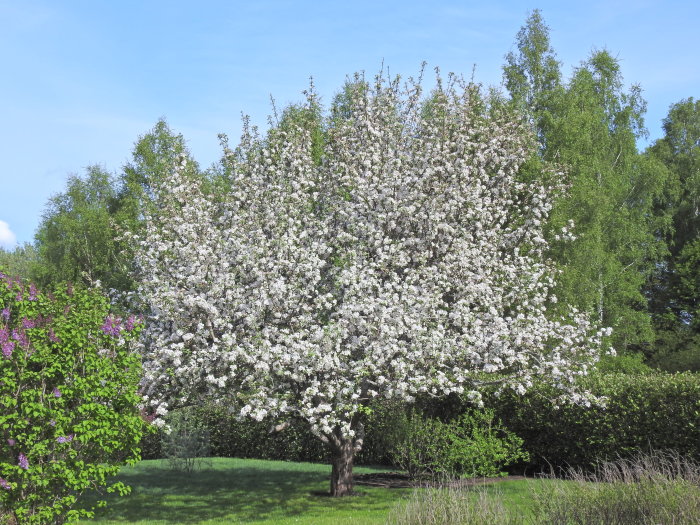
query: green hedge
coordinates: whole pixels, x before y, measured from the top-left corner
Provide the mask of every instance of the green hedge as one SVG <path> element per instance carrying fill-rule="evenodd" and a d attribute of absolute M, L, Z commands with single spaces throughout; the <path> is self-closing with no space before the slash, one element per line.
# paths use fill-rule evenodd
<path fill-rule="evenodd" d="M 606 407 L 587 407 L 572 405 L 557 406 L 551 401 L 557 397 L 556 390 L 546 386 L 537 386 L 523 396 L 510 392 L 497 398 L 489 398 L 488 403 L 508 428 L 524 440 L 524 449 L 530 453 L 530 467 L 541 468 L 573 466 L 587 468 L 599 461 L 630 457 L 636 452 L 654 450 L 672 450 L 700 461 L 700 375 L 691 373 L 674 374 L 656 373 L 649 375 L 597 374 L 584 378 L 582 384 L 594 394 L 608 398 Z"/>
<path fill-rule="evenodd" d="M 700 374 L 685 373 L 677 374 L 656 373 L 643 375 L 608 373 L 585 377 L 582 384 L 596 395 L 608 397 L 607 408 L 561 405 L 557 409 L 553 401 L 560 395 L 553 388 L 541 385 L 534 387 L 523 397 L 510 391 L 498 397 L 486 396 L 487 407 L 493 409 L 497 420 L 524 441 L 524 450 L 530 454 L 530 463 L 517 467 L 532 470 L 572 466 L 587 468 L 599 461 L 628 457 L 639 451 L 658 450 L 673 450 L 700 461 Z M 326 446 L 309 432 L 305 422 L 295 422 L 283 432 L 269 434 L 270 422 L 239 421 L 223 407 L 207 406 L 196 409 L 197 414 L 210 434 L 210 448 L 212 456 L 328 462 L 329 455 Z M 366 437 L 363 449 L 356 459 L 357 464 L 391 464 L 391 444 L 386 441 L 396 423 L 396 416 L 406 408 L 393 404 L 376 406 L 366 422 Z M 447 421 L 459 417 L 469 405 L 453 395 L 442 401 L 419 401 L 416 407 L 428 416 Z M 146 437 L 142 445 L 144 459 L 160 457 L 158 435 Z"/>
<path fill-rule="evenodd" d="M 270 421 L 257 422 L 250 419 L 239 420 L 225 407 L 214 405 L 205 405 L 193 408 L 193 415 L 201 426 L 208 431 L 210 454 L 215 457 L 231 457 L 328 463 L 330 459 L 330 452 L 327 446 L 311 433 L 306 422 L 292 419 L 290 426 L 280 432 L 270 432 Z M 355 464 L 374 465 L 387 465 L 391 463 L 390 445 L 386 439 L 396 422 L 397 411 L 405 410 L 405 406 L 394 403 L 387 403 L 375 407 L 368 416 L 365 423 L 366 435 L 363 448 L 355 459 Z M 141 445 L 142 459 L 156 459 L 165 457 L 161 449 L 162 431 L 144 436 Z"/>
<path fill-rule="evenodd" d="M 270 432 L 271 423 L 267 421 L 259 422 L 248 419 L 240 421 L 225 407 L 214 405 L 205 405 L 194 408 L 193 414 L 201 426 L 208 431 L 210 455 L 216 457 L 233 457 L 278 460 L 321 462 L 327 462 L 330 456 L 325 446 L 318 438 L 314 437 L 302 422 L 294 422 L 282 432 Z M 145 460 L 163 457 L 160 442 L 163 434 L 160 432 L 152 436 L 147 436 L 142 444 L 142 456 Z"/>

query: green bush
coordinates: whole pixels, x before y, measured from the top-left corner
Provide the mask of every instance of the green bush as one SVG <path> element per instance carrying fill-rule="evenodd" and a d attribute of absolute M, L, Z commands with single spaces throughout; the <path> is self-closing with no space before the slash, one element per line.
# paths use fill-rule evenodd
<path fill-rule="evenodd" d="M 287 428 L 280 432 L 270 432 L 272 424 L 269 420 L 260 422 L 249 419 L 238 420 L 236 413 L 231 411 L 228 406 L 205 404 L 191 409 L 191 416 L 198 421 L 201 428 L 208 432 L 209 437 L 210 455 L 218 457 L 230 457 L 298 461 L 323 462 L 328 461 L 328 452 L 321 441 L 312 435 L 304 422 L 292 420 Z"/>
<path fill-rule="evenodd" d="M 391 429 L 385 434 L 387 441 L 386 446 L 393 464 L 403 469 L 414 479 L 426 476 L 436 477 L 459 477 L 498 476 L 506 465 L 528 457 L 521 450 L 522 440 L 510 432 L 495 425 L 493 411 L 470 408 L 454 420 L 444 422 L 436 418 L 427 417 L 414 409 L 395 412 L 391 422 Z"/>
<path fill-rule="evenodd" d="M 557 467 L 577 466 L 591 468 L 597 461 L 628 457 L 642 450 L 675 450 L 691 458 L 700 459 L 700 376 L 692 373 L 677 374 L 647 373 L 634 375 L 617 373 L 605 374 L 597 373 L 582 379 L 582 386 L 599 396 L 607 397 L 607 407 L 589 407 L 557 403 L 560 393 L 552 387 L 536 385 L 524 395 L 508 391 L 499 397 L 485 396 L 486 404 L 506 429 L 523 440 L 523 448 L 530 456 L 528 463 L 521 459 L 517 469 L 539 470 Z M 226 406 L 210 405 L 196 408 L 196 416 L 209 432 L 211 456 L 321 462 L 328 461 L 328 449 L 312 435 L 304 423 L 295 421 L 283 432 L 269 433 L 271 422 L 239 421 Z M 356 459 L 357 464 L 403 465 L 414 472 L 411 462 L 397 457 L 395 444 L 407 441 L 397 429 L 410 423 L 406 418 L 408 408 L 401 403 L 384 403 L 372 406 L 366 418 L 364 447 Z M 412 410 L 429 418 L 424 431 L 417 420 L 413 422 L 413 441 L 425 440 L 422 455 L 440 448 L 433 438 L 440 422 L 457 420 L 465 414 L 475 414 L 468 404 L 455 396 L 438 401 L 419 400 Z M 160 457 L 160 443 L 147 435 L 142 445 L 145 457 Z M 459 441 L 459 434 L 442 425 L 443 442 Z M 498 447 L 478 452 L 486 457 L 499 458 Z M 466 428 L 489 428 L 489 421 L 467 423 Z M 462 441 L 469 444 L 474 438 L 467 433 Z M 464 459 L 462 470 L 468 472 L 469 459 Z M 461 447 L 468 452 L 475 449 L 471 445 Z M 491 475 L 477 469 L 477 475 Z M 459 463 L 453 455 L 452 464 Z"/>
<path fill-rule="evenodd" d="M 356 459 L 356 464 L 391 465 L 405 469 L 417 476 L 425 474 L 491 476 L 498 475 L 505 465 L 525 458 L 519 450 L 522 442 L 515 435 L 493 424 L 493 413 L 469 409 L 446 424 L 435 418 L 420 416 L 425 407 L 409 408 L 405 404 L 384 402 L 376 405 L 369 411 L 365 424 L 365 439 L 363 447 Z M 206 434 L 209 454 L 213 456 L 313 462 L 328 462 L 330 450 L 312 434 L 305 422 L 292 420 L 287 428 L 280 432 L 271 432 L 271 421 L 258 422 L 248 419 L 239 420 L 226 406 L 208 404 L 187 409 L 187 425 Z M 182 445 L 171 442 L 180 439 L 177 433 L 168 436 L 161 430 L 156 440 L 151 436 L 143 436 L 144 459 L 173 458 L 184 454 Z M 441 437 L 438 442 L 435 437 L 438 433 Z M 171 452 L 179 448 L 180 453 Z"/>
<path fill-rule="evenodd" d="M 622 373 L 630 375 L 645 375 L 652 374 L 656 371 L 644 362 L 644 355 L 640 353 L 635 354 L 619 354 L 614 356 L 608 355 L 602 356 L 596 367 L 599 372 L 608 374 L 611 373 Z"/>
<path fill-rule="evenodd" d="M 146 426 L 136 407 L 140 400 L 137 389 L 140 378 L 140 358 L 131 345 L 137 339 L 141 322 L 132 317 L 125 320 L 110 315 L 108 301 L 98 293 L 69 286 L 47 294 L 39 292 L 35 287 L 0 273 L 0 401 L 0 499 L 2 519 L 11 523 L 61 523 L 92 514 L 90 510 L 72 510 L 78 496 L 85 490 L 106 487 L 108 492 L 126 493 L 128 489 L 121 482 L 109 483 L 107 477 L 116 474 L 121 464 L 132 464 L 139 459 L 139 443 Z"/>
<path fill-rule="evenodd" d="M 228 407 L 214 404 L 205 404 L 191 408 L 190 416 L 209 434 L 209 452 L 211 456 L 327 463 L 330 458 L 329 451 L 323 443 L 311 433 L 306 422 L 293 420 L 287 428 L 279 432 L 270 432 L 272 423 L 268 421 L 258 422 L 251 419 L 239 420 Z M 391 463 L 383 437 L 386 432 L 385 417 L 384 411 L 373 411 L 369 418 L 364 446 L 356 458 L 356 463 L 363 464 L 385 465 Z M 143 459 L 158 459 L 167 457 L 163 450 L 164 432 L 160 430 L 155 434 L 144 435 L 141 444 Z"/>
<path fill-rule="evenodd" d="M 700 372 L 700 335 L 697 335 L 685 342 L 684 348 L 679 349 L 672 351 L 660 351 L 652 356 L 649 360 L 651 366 L 664 371 L 671 372 L 675 372 L 688 371 L 697 373 Z"/>
<path fill-rule="evenodd" d="M 677 374 L 656 373 L 647 375 L 607 374 L 593 374 L 582 379 L 581 385 L 597 395 L 607 397 L 606 407 L 594 406 L 590 407 L 557 403 L 558 392 L 550 386 L 538 385 L 523 395 L 508 391 L 499 397 L 489 397 L 487 403 L 508 428 L 524 440 L 524 447 L 532 459 L 528 466 L 538 469 L 569 466 L 589 468 L 595 465 L 598 461 L 629 457 L 643 450 L 673 450 L 689 458 L 700 459 L 700 375 L 689 373 Z"/>

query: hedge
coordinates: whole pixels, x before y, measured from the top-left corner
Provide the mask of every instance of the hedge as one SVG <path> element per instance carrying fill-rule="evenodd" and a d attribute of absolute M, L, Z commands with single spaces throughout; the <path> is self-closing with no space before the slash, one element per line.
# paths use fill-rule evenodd
<path fill-rule="evenodd" d="M 640 375 L 612 373 L 591 375 L 582 380 L 582 385 L 593 393 L 607 398 L 607 407 L 554 404 L 559 393 L 551 387 L 537 384 L 523 396 L 510 391 L 498 397 L 487 395 L 485 401 L 502 425 L 524 440 L 524 450 L 530 454 L 530 462 L 516 467 L 530 471 L 571 466 L 589 468 L 598 461 L 629 457 L 640 451 L 669 450 L 700 460 L 700 374 L 686 373 L 675 374 L 659 373 Z M 309 432 L 303 421 L 294 422 L 283 432 L 269 434 L 270 422 L 238 421 L 225 407 L 205 406 L 196 409 L 198 416 L 210 434 L 210 453 L 214 456 L 321 462 L 328 462 L 327 447 Z M 393 405 L 376 406 L 366 423 L 365 446 L 356 459 L 357 464 L 390 464 L 390 445 L 386 439 L 397 415 L 404 407 Z M 419 402 L 418 406 L 425 414 L 445 421 L 459 417 L 469 404 L 453 396 L 447 400 Z M 161 457 L 157 439 L 149 436 L 143 444 L 143 458 Z"/>
<path fill-rule="evenodd" d="M 556 390 L 544 385 L 536 386 L 523 396 L 510 392 L 497 398 L 491 397 L 488 401 L 507 428 L 524 440 L 524 449 L 530 453 L 530 468 L 543 469 L 568 466 L 588 468 L 599 461 L 630 457 L 639 451 L 660 450 L 671 450 L 700 461 L 700 374 L 686 373 L 673 374 L 657 373 L 649 375 L 595 374 L 582 379 L 582 385 L 595 394 L 607 398 L 606 407 L 595 406 L 557 405 L 551 401 L 557 397 Z"/>

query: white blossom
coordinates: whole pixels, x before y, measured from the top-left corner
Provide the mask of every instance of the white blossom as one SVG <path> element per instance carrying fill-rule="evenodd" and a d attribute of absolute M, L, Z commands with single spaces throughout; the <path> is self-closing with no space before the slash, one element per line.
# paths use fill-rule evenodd
<path fill-rule="evenodd" d="M 366 83 L 368 89 L 351 89 L 347 116 L 329 121 L 320 161 L 312 155 L 312 135 L 299 122 L 261 138 L 247 126 L 236 154 L 228 152 L 224 160 L 230 191 L 212 196 L 180 165 L 155 189 L 157 205 L 139 242 L 140 293 L 152 313 L 148 323 L 144 388 L 158 416 L 182 401 L 205 396 L 240 405 L 240 415 L 255 418 L 290 415 L 306 418 L 317 435 L 354 438 L 362 406 L 376 396 L 412 400 L 416 394 L 464 393 L 477 404 L 483 384 L 497 379 L 523 393 L 535 376 L 554 378 L 571 399 L 586 403 L 588 398 L 567 386 L 597 358 L 602 335 L 583 314 L 573 310 L 568 318 L 555 320 L 546 316 L 545 303 L 553 300 L 554 269 L 545 256 L 548 247 L 541 229 L 550 212 L 552 188 L 518 180 L 519 169 L 533 152 L 533 141 L 522 122 L 469 86 L 452 81 L 432 94 L 429 106 L 421 103 L 421 86 L 411 84 L 403 93 L 396 82 Z"/>

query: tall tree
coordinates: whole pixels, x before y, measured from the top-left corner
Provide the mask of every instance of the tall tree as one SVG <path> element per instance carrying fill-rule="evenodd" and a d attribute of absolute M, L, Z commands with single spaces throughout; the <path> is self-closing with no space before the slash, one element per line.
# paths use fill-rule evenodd
<path fill-rule="evenodd" d="M 7 274 L 13 277 L 20 277 L 26 279 L 30 279 L 36 272 L 36 266 L 38 262 L 38 255 L 35 245 L 26 242 L 25 244 L 16 246 L 13 250 L 6 250 L 0 247 L 0 268 Z"/>
<path fill-rule="evenodd" d="M 124 292 L 133 291 L 133 247 L 121 239 L 125 231 L 139 231 L 143 226 L 143 216 L 153 200 L 153 185 L 164 177 L 172 163 L 182 156 L 189 157 L 184 138 L 170 129 L 164 120 L 159 120 L 153 129 L 139 138 L 134 147 L 131 162 L 127 164 L 118 178 L 98 166 L 89 166 L 84 176 L 70 176 L 65 191 L 52 197 L 48 203 L 36 235 L 37 261 L 32 267 L 32 277 L 42 285 L 54 284 L 61 281 L 81 282 L 90 286 L 99 282 L 104 288 Z M 191 161 L 188 170 L 199 174 L 197 163 Z"/>
<path fill-rule="evenodd" d="M 107 289 L 126 290 L 130 288 L 130 260 L 123 252 L 125 248 L 117 239 L 116 230 L 120 221 L 120 205 L 115 178 L 99 166 L 90 166 L 83 177 L 75 176 L 69 177 L 65 191 L 52 197 L 47 205 L 36 235 L 39 262 L 36 278 L 40 284 L 45 285 L 63 281 L 81 282 L 92 287 L 99 282 Z"/>
<path fill-rule="evenodd" d="M 569 189 L 555 204 L 547 230 L 552 244 L 552 256 L 562 270 L 558 293 L 564 302 L 594 313 L 600 322 L 614 328 L 615 346 L 624 350 L 653 340 L 653 332 L 642 287 L 664 250 L 664 243 L 655 233 L 661 228 L 660 219 L 654 212 L 654 206 L 666 183 L 666 170 L 638 153 L 635 141 L 644 134 L 643 119 L 645 104 L 637 85 L 624 92 L 618 61 L 606 51 L 597 51 L 577 69 L 566 83 L 559 83 L 558 66 L 548 41 L 548 31 L 539 14 L 535 11 L 517 37 L 519 55 L 509 54 L 504 69 L 505 82 L 515 103 L 526 107 L 538 137 L 542 160 L 561 164 L 566 174 Z M 572 234 L 569 221 L 573 221 L 574 242 L 559 243 L 563 229 Z"/>
<path fill-rule="evenodd" d="M 517 52 L 512 51 L 507 54 L 504 69 L 505 86 L 520 111 L 532 120 L 540 142 L 543 146 L 546 139 L 542 131 L 547 125 L 550 107 L 549 100 L 561 86 L 560 62 L 556 58 L 556 54 L 550 43 L 549 34 L 549 27 L 545 24 L 540 11 L 536 9 L 528 17 L 525 24 L 516 35 L 516 44 Z"/>
<path fill-rule="evenodd" d="M 301 120 L 261 139 L 247 131 L 236 155 L 226 155 L 232 190 L 223 198 L 213 198 L 181 163 L 156 188 L 156 204 L 139 244 L 140 292 L 151 313 L 144 370 L 149 404 L 157 415 L 206 395 L 225 403 L 238 402 L 242 416 L 304 419 L 332 451 L 331 495 L 340 496 L 351 493 L 353 456 L 362 447 L 363 415 L 370 400 L 380 397 L 410 401 L 419 393 L 436 396 L 461 392 L 477 402 L 481 388 L 496 381 L 524 392 L 535 375 L 556 382 L 570 398 L 581 400 L 580 394 L 567 390 L 597 357 L 602 331 L 596 330 L 585 315 L 570 312 L 569 321 L 548 319 L 544 311 L 554 283 L 541 227 L 551 205 L 547 186 L 517 182 L 516 173 L 532 152 L 531 136 L 502 104 L 492 108 L 474 87 L 451 82 L 432 93 L 432 111 L 424 111 L 419 83 L 401 91 L 398 81 L 378 80 L 371 88 L 349 90 L 343 117 L 328 119 L 324 141 L 319 144 Z"/>
<path fill-rule="evenodd" d="M 154 198 L 154 186 L 166 177 L 172 167 L 183 157 L 188 159 L 187 168 L 191 173 L 200 174 L 199 166 L 192 158 L 188 149 L 183 135 L 175 132 L 170 128 L 165 119 L 160 119 L 151 129 L 137 140 L 132 151 L 132 161 L 125 165 L 121 177 L 120 199 L 123 205 L 131 210 L 131 215 L 142 220 L 144 214 L 152 203 Z"/>
<path fill-rule="evenodd" d="M 665 236 L 669 249 L 669 256 L 659 265 L 649 285 L 651 308 L 658 334 L 656 349 L 672 368 L 685 367 L 700 369 L 700 101 L 689 98 L 672 105 L 663 123 L 665 136 L 654 143 L 647 151 L 648 156 L 661 162 L 667 167 L 673 184 L 660 204 L 660 213 L 668 213 L 672 218 L 672 228 L 666 231 Z M 683 363 L 673 358 L 673 354 L 684 354 Z"/>

